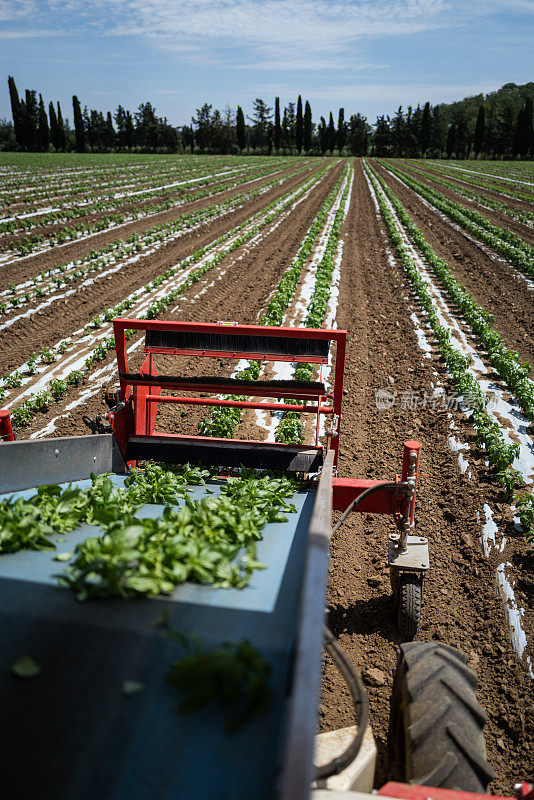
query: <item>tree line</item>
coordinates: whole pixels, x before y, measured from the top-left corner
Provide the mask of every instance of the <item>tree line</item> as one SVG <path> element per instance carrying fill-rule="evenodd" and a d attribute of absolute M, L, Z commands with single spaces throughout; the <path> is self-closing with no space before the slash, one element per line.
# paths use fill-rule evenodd
<path fill-rule="evenodd" d="M 392 118 L 384 116 L 378 116 L 371 139 L 371 154 L 380 157 L 425 157 L 438 158 L 442 157 L 462 159 L 483 157 L 493 159 L 534 157 L 533 106 L 534 82 L 521 87 L 509 83 L 497 91 L 486 96 L 480 95 L 447 105 L 443 104 L 432 107 L 428 101 L 422 109 L 419 105 L 415 110 L 409 106 L 405 113 L 401 106 Z"/>
<path fill-rule="evenodd" d="M 534 82 L 521 87 L 509 83 L 490 95 L 480 95 L 447 105 L 408 107 L 405 112 L 401 106 L 393 117 L 379 115 L 373 127 L 359 112 L 345 119 L 344 107 L 314 123 L 309 100 L 303 101 L 301 96 L 281 109 L 278 96 L 272 107 L 259 97 L 254 101 L 251 115 L 246 118 L 240 105 L 235 112 L 228 107 L 221 111 L 206 103 L 197 109 L 189 125 L 174 127 L 164 118 L 159 117 L 150 102 L 142 103 L 134 114 L 119 105 L 115 113 L 83 108 L 77 96 L 73 96 L 73 129 L 63 116 L 59 102 L 49 102 L 47 110 L 41 94 L 27 89 L 23 98 L 19 96 L 13 77 L 9 76 L 8 82 L 13 122 L 0 121 L 0 150 L 106 152 L 112 151 L 270 154 L 344 155 L 389 157 L 486 157 L 491 158 L 534 157 L 533 112 Z"/>

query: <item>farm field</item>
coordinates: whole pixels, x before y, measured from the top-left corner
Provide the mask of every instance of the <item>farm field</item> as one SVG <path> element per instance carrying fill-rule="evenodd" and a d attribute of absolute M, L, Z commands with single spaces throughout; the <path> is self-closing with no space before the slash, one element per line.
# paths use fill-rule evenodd
<path fill-rule="evenodd" d="M 431 568 L 425 584 L 420 640 L 440 640 L 465 651 L 479 676 L 478 699 L 487 712 L 486 746 L 496 776 L 492 792 L 509 795 L 517 778 L 530 776 L 534 759 L 534 603 L 534 558 L 524 530 L 534 515 L 534 391 L 528 365 L 534 363 L 534 165 L 530 162 L 475 162 L 386 159 L 254 158 L 206 156 L 34 156 L 2 153 L 0 161 L 0 407 L 10 409 L 18 439 L 88 433 L 81 417 L 103 414 L 102 387 L 116 378 L 111 319 L 121 316 L 215 322 L 344 328 L 349 330 L 339 471 L 342 476 L 393 479 L 404 441 L 413 437 L 423 444 L 416 529 L 430 540 Z M 389 521 L 356 514 L 332 539 L 328 606 L 328 626 L 363 673 L 373 667 L 379 674 L 368 686 L 372 724 L 379 749 L 378 786 L 387 780 L 386 739 L 390 691 L 398 641 L 385 559 Z M 166 406 L 157 423 L 167 430 L 283 441 L 306 441 L 311 432 L 297 414 L 178 412 Z M 322 731 L 352 725 L 349 697 L 332 665 L 326 660 L 320 712 Z M 255 366 L 239 363 L 237 371 L 252 370 L 251 377 L 292 377 L 292 364 L 254 374 Z M 142 359 L 142 340 L 133 336 L 127 345 L 134 369 Z M 183 357 L 178 365 L 181 375 L 193 375 L 198 362 Z M 215 369 L 224 375 L 229 365 L 216 362 Z"/>

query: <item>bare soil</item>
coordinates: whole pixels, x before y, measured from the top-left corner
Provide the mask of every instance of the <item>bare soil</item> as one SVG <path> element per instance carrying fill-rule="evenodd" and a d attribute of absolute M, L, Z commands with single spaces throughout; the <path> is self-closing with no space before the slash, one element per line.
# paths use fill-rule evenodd
<path fill-rule="evenodd" d="M 169 267 L 175 265 L 194 250 L 204 246 L 240 223 L 307 179 L 301 175 L 274 187 L 261 196 L 219 219 L 215 219 L 199 229 L 187 232 L 177 240 L 162 246 L 151 256 L 144 258 L 109 276 L 81 289 L 71 297 L 55 303 L 26 319 L 21 319 L 3 332 L 2 336 L 4 347 L 0 355 L 0 374 L 6 373 L 25 361 L 31 353 L 52 345 L 70 332 L 82 327 L 90 319 L 121 300 L 137 288 L 144 285 Z M 320 185 L 330 186 L 334 175 L 330 175 Z M 314 194 L 314 203 L 316 195 L 322 196 L 322 189 Z"/>
<path fill-rule="evenodd" d="M 404 392 L 431 393 L 436 371 L 446 386 L 446 378 L 436 358 L 423 359 L 412 326 L 408 323 L 403 295 L 409 294 L 400 273 L 384 259 L 384 240 L 362 172 L 357 166 L 352 205 L 342 236 L 352 245 L 344 250 L 338 326 L 349 330 L 340 460 L 340 475 L 390 479 L 401 464 L 403 442 L 412 437 L 422 442 L 421 480 L 417 506 L 417 531 L 430 540 L 431 567 L 424 585 L 423 618 L 418 639 L 443 641 L 466 652 L 479 675 L 478 698 L 488 714 L 486 733 L 487 754 L 498 776 L 491 788 L 496 793 L 509 794 L 519 777 L 530 774 L 534 753 L 534 710 L 531 679 L 513 652 L 504 629 L 503 612 L 494 590 L 494 565 L 483 556 L 478 545 L 480 526 L 476 517 L 491 494 L 482 471 L 470 481 L 460 471 L 456 457 L 447 444 L 450 422 L 446 412 L 404 408 L 398 396 Z M 371 706 L 371 723 L 379 749 L 379 764 L 374 784 L 381 785 L 388 777 L 386 746 L 390 695 L 399 639 L 395 629 L 392 599 L 386 566 L 389 520 L 369 515 L 354 515 L 332 540 L 328 598 L 328 624 L 361 671 L 376 667 L 384 674 L 384 686 L 368 686 Z M 320 713 L 322 731 L 353 724 L 347 692 L 332 663 L 326 662 Z M 397 403 L 388 411 L 377 411 L 374 392 L 385 387 L 397 393 Z M 454 413 L 463 438 L 469 440 L 469 430 L 459 413 Z"/>
<path fill-rule="evenodd" d="M 489 208 L 454 191 L 437 183 L 433 179 L 435 173 L 427 173 L 427 177 L 423 177 L 419 172 L 413 172 L 410 164 L 398 164 L 399 168 L 404 170 L 410 174 L 413 178 L 419 181 L 445 196 L 448 199 L 458 203 L 483 215 L 493 224 L 503 229 L 507 228 L 521 238 L 530 245 L 534 245 L 534 229 L 525 224 L 515 220 L 503 213 Z"/>
<path fill-rule="evenodd" d="M 464 285 L 478 303 L 495 316 L 494 326 L 508 347 L 518 352 L 521 359 L 530 363 L 534 363 L 534 294 L 528 287 L 523 278 L 513 267 L 491 257 L 479 247 L 437 214 L 427 207 L 414 191 L 407 188 L 373 161 L 374 167 L 395 193 L 438 256 L 446 261 L 454 277 Z"/>

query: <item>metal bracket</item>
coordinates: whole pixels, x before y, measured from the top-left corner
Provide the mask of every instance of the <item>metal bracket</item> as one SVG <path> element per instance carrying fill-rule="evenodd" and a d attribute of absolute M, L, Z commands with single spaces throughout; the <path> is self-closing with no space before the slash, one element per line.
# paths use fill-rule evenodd
<path fill-rule="evenodd" d="M 389 568 L 397 571 L 427 571 L 429 568 L 429 557 L 428 538 L 410 535 L 406 536 L 406 549 L 403 550 L 401 546 L 401 536 L 398 534 L 390 534 L 388 544 L 388 564 Z"/>

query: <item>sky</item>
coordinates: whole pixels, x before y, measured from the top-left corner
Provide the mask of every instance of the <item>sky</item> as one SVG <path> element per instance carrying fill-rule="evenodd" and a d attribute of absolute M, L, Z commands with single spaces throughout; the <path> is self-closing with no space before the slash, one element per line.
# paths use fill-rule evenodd
<path fill-rule="evenodd" d="M 346 118 L 359 111 L 373 124 L 379 114 L 393 114 L 399 105 L 449 102 L 474 94 L 491 92 L 506 83 L 522 84 L 534 79 L 534 0 L 0 0 L 0 118 L 11 119 L 7 77 L 13 74 L 20 96 L 27 87 L 41 92 L 45 101 L 60 100 L 64 116 L 72 120 L 72 94 L 76 94 L 83 106 L 113 112 L 119 104 L 132 111 L 148 99 L 172 125 L 188 124 L 198 107 L 207 102 L 220 109 L 241 105 L 246 115 L 252 114 L 253 99 L 260 96 L 271 106 L 279 95 L 282 108 L 300 94 L 311 103 L 314 122 L 344 106 Z"/>

